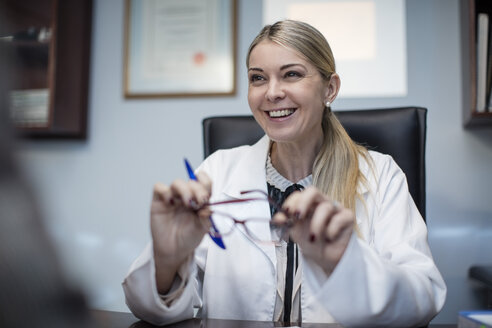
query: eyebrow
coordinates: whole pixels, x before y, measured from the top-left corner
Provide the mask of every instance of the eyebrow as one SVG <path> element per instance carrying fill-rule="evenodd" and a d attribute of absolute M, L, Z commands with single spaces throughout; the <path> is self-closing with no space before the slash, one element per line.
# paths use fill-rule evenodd
<path fill-rule="evenodd" d="M 280 70 L 284 70 L 295 66 L 300 66 L 305 69 L 307 68 L 303 65 L 299 63 L 290 63 L 292 64 L 287 64 L 280 67 Z M 252 67 L 247 70 L 249 71 L 258 71 L 263 72 L 264 70 L 262 68 Z"/>

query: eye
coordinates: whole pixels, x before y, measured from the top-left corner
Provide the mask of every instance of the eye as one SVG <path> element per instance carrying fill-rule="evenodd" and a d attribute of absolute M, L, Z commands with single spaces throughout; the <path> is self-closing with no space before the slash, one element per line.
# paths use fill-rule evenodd
<path fill-rule="evenodd" d="M 301 73 L 297 71 L 289 71 L 285 73 L 284 77 L 290 79 L 295 79 L 302 78 L 304 75 Z"/>
<path fill-rule="evenodd" d="M 265 80 L 265 79 L 262 75 L 258 74 L 251 74 L 249 78 L 250 83 L 257 83 Z"/>

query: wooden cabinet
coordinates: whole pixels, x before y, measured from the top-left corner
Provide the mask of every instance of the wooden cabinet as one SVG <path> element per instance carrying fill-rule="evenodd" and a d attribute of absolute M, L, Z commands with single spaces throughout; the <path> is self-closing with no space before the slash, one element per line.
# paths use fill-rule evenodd
<path fill-rule="evenodd" d="M 4 22 L 0 24 L 0 47 L 8 53 L 10 76 L 10 113 L 16 129 L 24 136 L 31 137 L 60 138 L 86 138 L 87 122 L 92 14 L 92 0 L 0 0 Z"/>
<path fill-rule="evenodd" d="M 489 14 L 489 31 L 492 24 L 492 1 L 488 0 L 461 0 L 461 29 L 463 72 L 463 120 L 463 124 L 465 128 L 482 127 L 492 127 L 492 112 L 481 112 L 477 111 L 477 17 L 479 12 L 484 12 Z M 492 42 L 492 40 L 489 35 L 489 42 Z"/>

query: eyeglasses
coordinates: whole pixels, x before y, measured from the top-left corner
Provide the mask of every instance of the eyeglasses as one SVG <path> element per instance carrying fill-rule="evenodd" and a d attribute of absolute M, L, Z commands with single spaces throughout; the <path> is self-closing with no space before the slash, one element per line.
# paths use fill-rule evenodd
<path fill-rule="evenodd" d="M 288 228 L 293 224 L 289 220 L 287 224 L 279 225 L 273 223 L 270 217 L 252 217 L 238 218 L 229 213 L 227 209 L 233 210 L 235 205 L 243 203 L 250 203 L 253 205 L 257 205 L 262 202 L 265 202 L 265 206 L 268 204 L 275 211 L 283 212 L 278 208 L 276 203 L 262 190 L 246 190 L 239 193 L 250 197 L 235 199 L 231 199 L 204 204 L 211 209 L 213 220 L 219 227 L 219 229 L 210 229 L 209 234 L 214 237 L 225 237 L 231 234 L 239 224 L 241 231 L 244 231 L 253 241 L 264 244 L 279 244 L 284 240 L 288 240 Z M 226 209 L 222 205 L 231 205 Z"/>

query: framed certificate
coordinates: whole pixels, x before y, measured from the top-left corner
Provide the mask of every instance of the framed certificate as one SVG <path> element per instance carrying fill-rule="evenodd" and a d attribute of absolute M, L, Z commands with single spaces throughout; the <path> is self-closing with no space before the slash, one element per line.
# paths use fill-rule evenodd
<path fill-rule="evenodd" d="M 236 66 L 236 0 L 126 0 L 125 53 L 124 86 L 125 98 L 160 97 L 215 96 L 235 94 L 236 88 L 235 76 Z"/>

